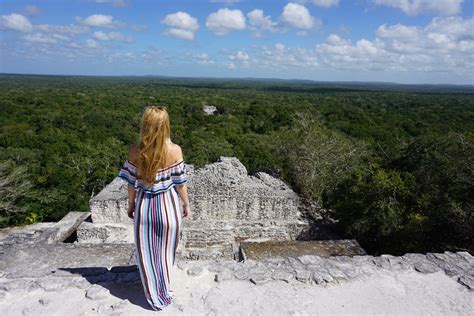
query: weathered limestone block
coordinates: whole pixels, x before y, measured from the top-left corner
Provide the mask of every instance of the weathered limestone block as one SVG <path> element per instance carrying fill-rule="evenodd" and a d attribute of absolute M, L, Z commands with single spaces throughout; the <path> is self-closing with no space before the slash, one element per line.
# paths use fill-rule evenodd
<path fill-rule="evenodd" d="M 79 241 L 85 240 L 89 243 L 133 243 L 133 226 L 124 224 L 116 223 L 96 223 L 84 222 L 77 228 L 77 237 Z"/>
<path fill-rule="evenodd" d="M 89 201 L 90 209 L 93 223 L 120 223 L 132 225 L 133 221 L 127 216 L 128 204 L 128 196 L 127 189 L 128 185 L 126 181 L 118 177 L 117 177 L 100 192 Z"/>
<path fill-rule="evenodd" d="M 267 238 L 273 240 L 295 240 L 302 232 L 311 229 L 308 221 L 301 216 L 299 196 L 281 180 L 262 172 L 249 176 L 244 165 L 236 157 L 221 157 L 218 161 L 195 171 L 192 165 L 187 165 L 189 178 L 188 183 L 188 191 L 191 207 L 191 218 L 185 220 L 178 245 L 177 257 L 192 259 L 234 258 L 237 254 L 238 244 L 243 240 L 255 238 Z M 98 194 L 90 200 L 90 206 L 92 223 L 85 221 L 77 229 L 78 243 L 134 243 L 133 230 L 133 220 L 127 217 L 128 195 L 126 181 L 117 177 Z"/>

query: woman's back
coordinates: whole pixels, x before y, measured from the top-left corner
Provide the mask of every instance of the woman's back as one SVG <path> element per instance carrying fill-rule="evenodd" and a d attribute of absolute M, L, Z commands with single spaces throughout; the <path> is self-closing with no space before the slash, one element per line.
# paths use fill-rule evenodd
<path fill-rule="evenodd" d="M 176 144 L 171 142 L 171 140 L 169 140 L 168 149 L 168 155 L 166 158 L 164 167 L 159 169 L 164 169 L 168 167 L 181 160 L 182 160 L 182 151 L 180 146 Z M 129 160 L 136 165 L 137 165 L 138 158 L 139 152 L 139 148 L 137 144 L 131 144 L 129 148 Z"/>
<path fill-rule="evenodd" d="M 142 182 L 138 176 L 138 168 L 137 164 L 138 156 L 138 146 L 135 144 L 130 145 L 129 150 L 129 158 L 123 166 L 121 174 L 123 178 L 135 187 L 135 190 L 141 189 L 147 193 L 151 193 L 155 194 L 164 192 L 176 185 L 184 184 L 187 180 L 186 167 L 182 156 L 182 152 L 180 146 L 170 142 L 169 144 L 168 157 L 165 158 L 166 163 L 164 167 L 160 168 L 156 171 L 154 182 L 146 184 Z"/>

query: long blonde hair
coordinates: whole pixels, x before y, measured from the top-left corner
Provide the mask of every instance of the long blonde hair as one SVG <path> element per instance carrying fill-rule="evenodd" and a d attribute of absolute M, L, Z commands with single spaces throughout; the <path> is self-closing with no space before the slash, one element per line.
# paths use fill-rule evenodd
<path fill-rule="evenodd" d="M 155 180 L 157 170 L 165 167 L 166 159 L 169 147 L 167 142 L 170 138 L 170 128 L 169 117 L 165 106 L 153 105 L 145 107 L 141 121 L 137 165 L 138 176 L 144 184 L 152 184 Z"/>

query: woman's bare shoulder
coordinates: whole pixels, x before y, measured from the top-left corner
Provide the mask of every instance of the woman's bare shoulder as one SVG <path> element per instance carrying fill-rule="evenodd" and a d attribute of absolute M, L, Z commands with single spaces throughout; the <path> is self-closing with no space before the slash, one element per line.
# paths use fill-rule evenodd
<path fill-rule="evenodd" d="M 183 159 L 182 149 L 181 148 L 178 144 L 172 143 L 171 142 L 170 150 L 170 154 L 173 158 L 174 161 L 178 161 Z"/>

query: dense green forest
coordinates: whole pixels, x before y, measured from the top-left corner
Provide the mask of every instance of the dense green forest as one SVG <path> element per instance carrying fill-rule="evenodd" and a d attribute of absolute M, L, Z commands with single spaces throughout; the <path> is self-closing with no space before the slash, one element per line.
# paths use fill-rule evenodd
<path fill-rule="evenodd" d="M 17 75 L 2 74 L 0 80 L 0 227 L 20 225 L 43 221 L 57 221 L 70 211 L 88 211 L 88 200 L 114 178 L 127 154 L 127 144 L 137 141 L 141 112 L 145 105 L 158 103 L 166 105 L 170 114 L 173 141 L 182 146 L 185 160 L 196 167 L 215 161 L 220 156 L 237 156 L 251 172 L 264 171 L 280 177 L 301 195 L 333 211 L 340 230 L 346 238 L 355 238 L 371 254 L 459 250 L 474 251 L 474 159 L 474 88 L 469 86 L 418 86 L 348 83 L 316 83 L 307 81 L 190 79 L 147 77 L 108 77 Z M 203 105 L 217 106 L 217 114 L 208 116 L 202 110 Z"/>

